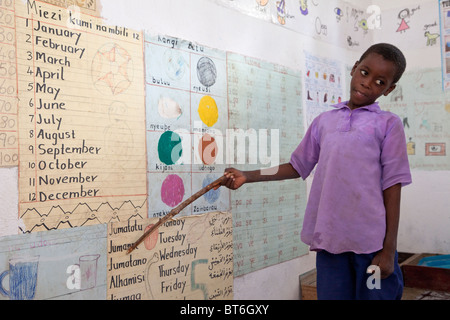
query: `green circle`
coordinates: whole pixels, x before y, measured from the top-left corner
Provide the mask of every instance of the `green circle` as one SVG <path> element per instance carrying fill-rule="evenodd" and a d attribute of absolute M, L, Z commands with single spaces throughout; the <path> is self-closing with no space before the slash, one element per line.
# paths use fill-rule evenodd
<path fill-rule="evenodd" d="M 158 145 L 158 150 L 159 158 L 161 162 L 167 165 L 172 165 L 176 163 L 180 159 L 182 155 L 182 148 L 181 137 L 177 133 L 170 131 L 165 131 L 161 136 Z"/>

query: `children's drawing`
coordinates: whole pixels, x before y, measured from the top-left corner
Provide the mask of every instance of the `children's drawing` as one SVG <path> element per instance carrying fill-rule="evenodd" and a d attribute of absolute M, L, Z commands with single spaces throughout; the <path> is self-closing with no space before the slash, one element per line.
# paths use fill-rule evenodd
<path fill-rule="evenodd" d="M 410 16 L 410 12 L 409 9 L 405 8 L 406 9 L 401 10 L 398 15 L 398 19 L 400 19 L 400 23 L 398 28 L 396 32 L 400 32 L 400 33 L 404 32 L 410 28 L 408 24 Z M 408 22 L 407 20 L 408 18 Z"/>
<path fill-rule="evenodd" d="M 367 12 L 358 8 L 350 7 L 346 7 L 346 19 L 348 23 L 353 25 L 352 31 L 353 29 L 352 35 L 347 36 L 347 43 L 349 47 L 357 46 L 360 44 L 355 41 L 351 39 L 357 36 L 362 31 L 363 36 L 367 35 L 369 29 L 368 22 L 366 18 Z"/>
<path fill-rule="evenodd" d="M 327 25 L 322 24 L 320 17 L 316 17 L 315 22 L 315 30 L 318 35 L 322 35 L 321 34 L 326 36 L 327 34 Z"/>
<path fill-rule="evenodd" d="M 170 49 L 167 49 L 164 53 L 163 60 L 163 64 L 165 67 L 166 74 L 173 80 L 178 80 L 182 79 L 189 67 L 189 63 L 182 54 L 178 51 Z"/>
<path fill-rule="evenodd" d="M 197 66 L 197 75 L 200 82 L 206 87 L 210 87 L 214 85 L 216 81 L 217 75 L 217 71 L 216 67 L 214 63 L 210 58 L 207 57 L 203 57 L 198 61 Z"/>
<path fill-rule="evenodd" d="M 354 22 L 353 27 L 354 25 L 354 31 L 357 32 L 361 29 L 362 30 L 364 35 L 367 34 L 368 30 L 367 20 L 365 18 L 361 18 L 359 14 L 358 14 L 353 18 L 355 19 Z"/>
<path fill-rule="evenodd" d="M 180 104 L 171 97 L 169 97 L 161 96 L 159 100 L 158 101 L 158 112 L 161 117 L 165 119 L 177 119 L 183 114 Z"/>
<path fill-rule="evenodd" d="M 39 300 L 56 299 L 60 300 L 85 299 L 106 299 L 106 267 L 107 227 L 106 223 L 92 226 L 3 237 L 0 246 L 0 300 Z"/>
<path fill-rule="evenodd" d="M 85 202 L 80 202 L 71 210 L 66 210 L 60 205 L 47 207 L 47 212 L 40 212 L 41 208 L 28 208 L 19 219 L 36 221 L 36 224 L 29 227 L 19 227 L 19 231 L 23 233 L 28 233 L 46 231 L 87 225 L 108 223 L 112 221 L 129 220 L 124 217 L 119 217 L 119 212 L 127 214 L 130 220 L 135 219 L 141 219 L 145 217 L 146 201 L 145 199 L 141 205 L 136 205 L 130 200 L 120 203 L 116 206 L 108 202 L 104 202 L 96 203 L 97 207 L 91 207 L 92 205 Z"/>
<path fill-rule="evenodd" d="M 212 127 L 218 120 L 219 116 L 219 112 L 217 104 L 215 100 L 210 96 L 203 96 L 200 101 L 198 109 L 199 116 L 203 123 L 209 127 Z"/>
<path fill-rule="evenodd" d="M 446 110 L 447 98 L 445 92 L 442 91 L 439 75 L 441 71 L 437 68 L 431 69 L 423 69 L 405 72 L 401 80 L 401 84 L 387 97 L 380 98 L 380 106 L 400 116 L 403 121 L 403 125 L 407 139 L 408 139 L 407 148 L 411 168 L 425 170 L 448 170 L 450 164 L 446 150 L 446 146 L 450 141 L 449 136 L 445 133 L 449 131 L 450 115 Z"/>
<path fill-rule="evenodd" d="M 363 30 L 363 34 L 367 34 L 369 28 L 368 27 L 367 20 L 365 19 L 361 19 L 358 23 L 359 27 Z"/>
<path fill-rule="evenodd" d="M 407 144 L 407 154 L 412 156 L 416 154 L 416 144 L 413 140 L 412 142 L 412 136 L 411 138 L 410 136 L 409 141 Z"/>
<path fill-rule="evenodd" d="M 256 1 L 258 5 L 263 7 L 267 5 L 269 1 L 270 0 L 256 0 Z"/>
<path fill-rule="evenodd" d="M 336 13 L 336 18 L 337 22 L 340 22 L 342 17 L 343 17 L 344 13 L 343 15 L 343 10 L 338 7 L 337 6 L 334 10 L 335 15 Z"/>
<path fill-rule="evenodd" d="M 425 146 L 426 150 L 425 152 L 425 156 L 446 156 L 446 143 L 426 143 Z"/>
<path fill-rule="evenodd" d="M 111 163 L 110 167 L 121 172 L 125 172 L 127 168 L 134 166 L 138 167 L 140 162 L 136 160 L 134 152 L 135 148 L 139 148 L 139 145 L 136 145 L 135 137 L 131 128 L 129 120 L 130 117 L 129 112 L 130 107 L 121 101 L 112 101 L 107 111 L 107 118 L 110 122 L 105 127 L 103 132 L 104 136 L 104 144 L 105 148 L 108 148 L 108 153 L 118 156 L 111 158 Z M 112 180 L 117 172 L 111 172 L 104 175 L 105 179 L 109 176 Z"/>
<path fill-rule="evenodd" d="M 352 48 L 360 45 L 369 46 L 372 38 L 364 36 L 372 29 L 380 27 L 381 19 L 379 7 L 375 5 L 369 6 L 358 6 L 345 1 L 332 2 L 328 1 L 310 0 L 280 0 L 268 1 L 256 0 L 256 7 L 253 0 L 229 1 L 231 0 L 214 0 L 226 6 L 242 13 L 268 21 L 305 35 L 308 37 L 328 36 L 323 38 L 323 40 L 338 46 L 348 48 Z M 351 44 L 347 46 L 347 35 Z M 341 34 L 345 34 L 344 38 Z"/>
<path fill-rule="evenodd" d="M 39 255 L 34 257 L 16 258 L 9 260 L 9 269 L 0 274 L 0 294 L 12 300 L 33 300 L 35 296 L 38 275 Z M 9 292 L 5 287 L 3 281 L 8 275 L 9 279 Z"/>
<path fill-rule="evenodd" d="M 159 158 L 161 162 L 167 165 L 173 165 L 179 161 L 183 153 L 181 137 L 176 132 L 170 131 L 165 131 L 160 137 L 158 144 L 158 152 Z"/>
<path fill-rule="evenodd" d="M 95 55 L 92 62 L 92 75 L 94 83 L 97 89 L 102 93 L 110 95 L 118 95 L 125 91 L 131 84 L 133 76 L 133 63 L 130 54 L 124 49 L 116 43 L 109 43 L 102 46 Z"/>
<path fill-rule="evenodd" d="M 97 284 L 97 275 L 98 261 L 100 257 L 100 254 L 93 254 L 89 255 L 84 255 L 80 257 L 77 264 L 71 265 L 67 268 L 66 273 L 70 274 L 66 282 L 67 288 L 71 290 L 86 290 L 95 288 Z"/>
<path fill-rule="evenodd" d="M 198 149 L 198 153 L 201 160 L 203 164 L 208 165 L 212 165 L 215 161 L 218 154 L 218 145 L 215 138 L 210 135 L 210 134 L 207 133 L 203 135 L 199 141 Z"/>
<path fill-rule="evenodd" d="M 173 208 L 180 204 L 183 199 L 185 192 L 184 183 L 181 177 L 175 174 L 171 174 L 166 177 L 162 184 L 161 191 L 161 199 L 164 203 Z"/>
<path fill-rule="evenodd" d="M 308 11 L 307 0 L 300 0 L 300 11 L 302 15 L 308 15 Z"/>
<path fill-rule="evenodd" d="M 347 36 L 347 43 L 349 47 L 354 47 L 359 46 L 359 42 L 354 40 L 351 36 Z"/>
<path fill-rule="evenodd" d="M 337 103 L 342 101 L 342 90 L 341 75 L 342 73 L 338 61 L 317 57 L 305 52 L 306 71 L 305 86 L 307 94 L 306 109 L 306 122 L 308 126 L 317 115 L 329 109 L 330 105 Z"/>
<path fill-rule="evenodd" d="M 427 30 L 424 34 L 424 35 L 427 39 L 427 41 L 426 45 L 428 46 L 432 46 L 436 45 L 437 41 L 437 39 L 440 35 L 437 33 L 431 33 L 428 31 Z"/>
<path fill-rule="evenodd" d="M 404 128 L 408 128 L 409 130 L 410 126 L 408 121 L 408 117 L 403 117 L 403 124 Z"/>
<path fill-rule="evenodd" d="M 213 189 L 209 191 L 203 196 L 207 201 L 208 203 L 212 204 L 216 202 L 219 199 L 220 195 L 220 188 L 216 190 Z M 202 185 L 203 188 L 207 186 L 218 178 L 218 176 L 210 175 L 209 175 L 203 180 Z"/>
<path fill-rule="evenodd" d="M 277 16 L 278 22 L 282 25 L 284 25 L 286 22 L 285 5 L 285 1 L 283 0 L 276 2 L 277 12 Z"/>

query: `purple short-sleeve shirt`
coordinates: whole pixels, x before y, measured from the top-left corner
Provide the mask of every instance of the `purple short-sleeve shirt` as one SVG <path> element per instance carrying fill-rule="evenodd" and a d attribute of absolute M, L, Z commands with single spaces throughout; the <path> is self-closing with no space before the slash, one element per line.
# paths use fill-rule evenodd
<path fill-rule="evenodd" d="M 383 197 L 383 190 L 399 183 L 403 186 L 411 183 L 411 176 L 407 154 L 405 136 L 402 122 L 397 115 L 381 110 L 377 103 L 352 110 L 344 102 L 333 106 L 337 108 L 321 114 L 315 118 L 298 147 L 292 154 L 290 162 L 303 179 L 307 178 L 317 164 L 306 209 L 301 236 L 302 241 L 310 246 L 310 250 L 325 250 L 331 253 L 354 252 L 359 254 L 372 253 L 382 249 L 386 228 L 386 221 Z"/>

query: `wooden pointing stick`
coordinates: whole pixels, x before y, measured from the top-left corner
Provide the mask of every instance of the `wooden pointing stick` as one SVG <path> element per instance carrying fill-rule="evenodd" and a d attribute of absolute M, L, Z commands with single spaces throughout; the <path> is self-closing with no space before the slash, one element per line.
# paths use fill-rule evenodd
<path fill-rule="evenodd" d="M 160 226 L 168 220 L 172 218 L 176 215 L 187 206 L 200 197 L 212 189 L 216 187 L 221 185 L 226 178 L 224 175 L 191 196 L 169 212 L 167 215 L 162 218 L 141 236 L 127 251 L 127 254 L 129 254 L 147 237 L 152 233 Z"/>

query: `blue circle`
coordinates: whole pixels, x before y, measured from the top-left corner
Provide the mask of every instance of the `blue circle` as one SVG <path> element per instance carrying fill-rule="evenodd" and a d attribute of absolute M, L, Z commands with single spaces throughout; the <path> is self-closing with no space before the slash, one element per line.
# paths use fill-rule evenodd
<path fill-rule="evenodd" d="M 215 203 L 218 199 L 220 195 L 220 188 L 216 190 L 212 189 L 206 193 L 204 195 L 205 199 L 211 204 Z M 203 188 L 207 186 L 218 178 L 214 177 L 215 176 L 207 176 L 203 181 L 202 186 Z"/>

